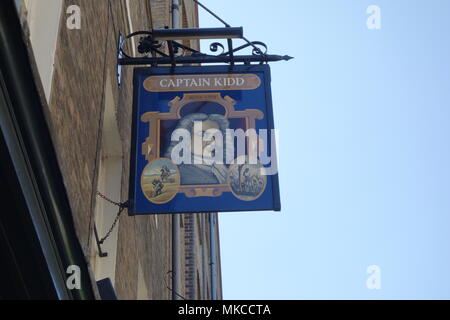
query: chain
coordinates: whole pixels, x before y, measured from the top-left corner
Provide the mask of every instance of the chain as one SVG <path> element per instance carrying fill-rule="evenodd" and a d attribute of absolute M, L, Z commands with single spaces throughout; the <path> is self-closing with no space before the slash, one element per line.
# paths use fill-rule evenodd
<path fill-rule="evenodd" d="M 97 195 L 108 202 L 115 205 L 119 207 L 127 207 L 128 205 L 128 203 L 126 202 L 124 203 L 116 202 L 108 198 L 104 195 L 98 191 L 97 190 Z"/>
<path fill-rule="evenodd" d="M 110 236 L 116 225 L 119 219 L 121 214 L 126 207 L 127 209 L 129 205 L 128 201 L 122 203 L 111 200 L 101 193 L 97 191 L 97 195 L 101 198 L 110 203 L 114 205 L 119 207 L 119 210 L 115 219 L 112 225 L 104 237 L 99 240 L 99 244 L 103 244 L 106 239 Z"/>

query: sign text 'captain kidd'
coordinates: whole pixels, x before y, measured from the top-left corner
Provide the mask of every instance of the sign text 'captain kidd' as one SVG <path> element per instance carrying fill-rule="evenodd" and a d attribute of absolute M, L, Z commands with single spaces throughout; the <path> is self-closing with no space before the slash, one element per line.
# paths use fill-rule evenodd
<path fill-rule="evenodd" d="M 253 74 L 212 74 L 210 75 L 200 75 L 156 76 L 148 77 L 144 82 L 144 87 L 147 91 L 154 92 L 177 91 L 204 91 L 227 90 L 254 90 L 261 86 L 261 81 L 259 77 Z"/>

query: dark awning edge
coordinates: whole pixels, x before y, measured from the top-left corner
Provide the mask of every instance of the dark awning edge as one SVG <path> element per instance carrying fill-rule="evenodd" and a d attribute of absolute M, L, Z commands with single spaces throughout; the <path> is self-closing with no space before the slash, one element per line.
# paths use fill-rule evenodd
<path fill-rule="evenodd" d="M 45 119 L 36 84 L 35 84 L 28 54 L 22 35 L 22 31 L 14 0 L 1 0 L 0 8 L 0 88 L 7 97 L 6 108 L 0 108 L 0 122 L 1 130 L 6 139 L 7 145 L 14 162 L 16 172 L 25 195 L 30 214 L 41 244 L 58 296 L 62 299 L 94 299 L 94 295 L 85 258 L 75 232 L 71 210 L 49 131 Z M 66 268 L 71 265 L 78 265 L 81 270 L 81 290 L 69 290 L 66 286 Z"/>

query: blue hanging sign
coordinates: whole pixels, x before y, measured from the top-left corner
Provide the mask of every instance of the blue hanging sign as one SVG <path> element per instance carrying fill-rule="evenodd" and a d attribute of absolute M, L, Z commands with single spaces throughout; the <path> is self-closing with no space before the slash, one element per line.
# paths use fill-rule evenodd
<path fill-rule="evenodd" d="M 135 68 L 134 73 L 134 91 L 130 178 L 130 215 L 166 213 L 190 213 L 207 212 L 280 210 L 280 203 L 274 128 L 270 82 L 270 70 L 268 65 L 247 65 L 241 66 L 178 67 L 174 69 L 167 67 Z"/>

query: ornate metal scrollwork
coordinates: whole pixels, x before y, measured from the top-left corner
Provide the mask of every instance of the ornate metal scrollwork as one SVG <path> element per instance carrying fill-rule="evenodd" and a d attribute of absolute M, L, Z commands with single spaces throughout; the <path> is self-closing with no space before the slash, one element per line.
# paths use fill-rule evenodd
<path fill-rule="evenodd" d="M 232 50 L 233 53 L 240 51 L 249 47 L 252 47 L 252 54 L 256 56 L 256 55 L 263 56 L 267 54 L 267 45 L 262 42 L 258 41 L 254 41 L 245 44 Z M 230 51 L 226 52 L 221 55 L 229 55 L 230 53 Z M 265 49 L 264 50 L 264 51 L 257 47 L 260 46 Z"/>
<path fill-rule="evenodd" d="M 163 42 L 161 41 L 154 40 L 150 31 L 139 31 L 128 35 L 120 42 L 119 47 L 119 53 L 121 53 L 123 57 L 130 59 L 137 58 L 131 56 L 125 52 L 124 48 L 127 42 L 128 41 L 133 38 L 139 36 L 139 40 L 137 48 L 139 53 L 144 56 L 149 56 L 154 53 L 158 54 L 161 56 L 169 56 L 160 49 L 163 47 Z"/>
<path fill-rule="evenodd" d="M 213 52 L 217 52 L 220 47 L 222 49 L 222 53 L 218 55 L 222 55 L 225 51 L 225 46 L 218 42 L 213 42 L 215 43 L 210 44 L 210 51 Z"/>
<path fill-rule="evenodd" d="M 230 51 L 225 51 L 225 46 L 219 42 L 210 43 L 209 50 L 214 53 L 217 53 L 221 49 L 220 53 L 213 55 L 204 53 L 184 45 L 177 41 L 170 40 L 177 56 L 185 56 L 189 55 L 204 56 L 228 56 L 232 53 L 235 53 L 252 46 L 252 55 L 259 56 L 263 56 L 267 54 L 267 45 L 260 41 L 253 41 L 240 46 Z M 152 56 L 156 55 L 162 57 L 168 57 L 169 55 L 164 52 L 164 41 L 153 40 L 151 31 L 139 31 L 131 34 L 124 38 L 120 45 L 119 49 L 124 57 L 132 59 L 138 57 L 134 57 L 125 52 L 124 48 L 127 41 L 134 37 L 140 36 L 137 47 L 137 51 L 143 56 Z"/>
<path fill-rule="evenodd" d="M 149 64 L 155 66 L 161 64 L 172 64 L 173 67 L 178 64 L 193 63 L 214 63 L 221 62 L 233 64 L 236 62 L 242 62 L 248 64 L 252 62 L 266 63 L 273 61 L 288 60 L 292 58 L 288 56 L 267 55 L 268 48 L 266 44 L 260 41 L 248 42 L 233 49 L 231 39 L 228 40 L 228 52 L 225 45 L 219 42 L 210 43 L 209 49 L 211 53 L 204 53 L 174 40 L 159 41 L 154 39 L 151 31 L 139 31 L 131 34 L 126 37 L 120 42 L 119 49 L 119 64 L 142 64 Z M 129 42 L 129 40 L 136 37 L 140 37 L 137 43 L 137 52 L 141 56 L 132 56 L 124 50 L 125 45 Z M 238 56 L 236 54 L 248 48 L 252 48 L 251 55 Z"/>

